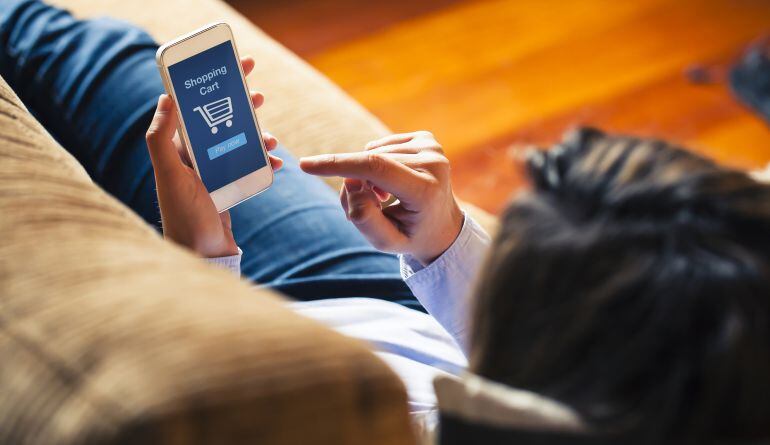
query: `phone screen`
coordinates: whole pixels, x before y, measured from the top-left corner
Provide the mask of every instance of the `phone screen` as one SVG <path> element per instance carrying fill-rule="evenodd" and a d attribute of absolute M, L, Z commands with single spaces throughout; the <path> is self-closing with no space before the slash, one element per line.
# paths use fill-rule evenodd
<path fill-rule="evenodd" d="M 265 166 L 267 162 L 262 150 L 258 132 L 252 117 L 251 100 L 244 89 L 234 49 L 230 41 L 217 45 L 193 56 L 169 66 L 168 71 L 185 125 L 201 178 L 208 191 L 212 192 Z"/>

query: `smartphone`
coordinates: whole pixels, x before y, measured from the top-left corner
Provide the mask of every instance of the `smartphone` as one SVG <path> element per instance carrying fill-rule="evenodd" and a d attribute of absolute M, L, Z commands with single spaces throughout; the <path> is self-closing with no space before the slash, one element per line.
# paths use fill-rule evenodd
<path fill-rule="evenodd" d="M 224 23 L 214 23 L 160 46 L 156 54 L 156 59 L 167 92 L 173 97 L 179 118 L 179 132 L 195 169 L 209 193 L 218 211 L 222 212 L 268 189 L 273 181 L 273 173 L 261 134 L 230 27 Z"/>

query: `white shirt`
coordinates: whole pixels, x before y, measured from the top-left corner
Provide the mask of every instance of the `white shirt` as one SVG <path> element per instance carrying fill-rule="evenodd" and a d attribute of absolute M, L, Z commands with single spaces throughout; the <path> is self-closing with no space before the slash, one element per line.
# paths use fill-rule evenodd
<path fill-rule="evenodd" d="M 343 334 L 369 342 L 376 352 L 403 380 L 409 395 L 410 411 L 416 415 L 434 409 L 436 402 L 432 383 L 435 376 L 444 373 L 458 376 L 467 366 L 466 356 L 470 321 L 469 305 L 470 291 L 490 240 L 486 232 L 467 215 L 460 233 L 452 246 L 426 268 L 409 255 L 400 256 L 402 277 L 420 302 L 430 315 L 425 314 L 388 301 L 366 298 L 346 298 L 290 303 L 290 307 L 298 313 L 321 322 Z M 240 254 L 232 257 L 214 258 L 207 261 L 229 268 L 234 272 L 240 273 Z"/>

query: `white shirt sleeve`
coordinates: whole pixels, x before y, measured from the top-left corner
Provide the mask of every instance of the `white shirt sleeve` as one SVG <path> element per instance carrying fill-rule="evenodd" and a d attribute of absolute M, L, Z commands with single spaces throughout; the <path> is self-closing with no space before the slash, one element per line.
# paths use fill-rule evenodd
<path fill-rule="evenodd" d="M 416 297 L 425 308 L 454 339 L 467 355 L 470 315 L 470 291 L 490 243 L 490 237 L 473 219 L 466 215 L 459 235 L 450 247 L 438 258 L 429 265 L 425 267 L 415 258 L 410 255 L 400 255 L 401 275 Z M 242 252 L 239 248 L 239 254 L 230 256 L 204 259 L 211 264 L 229 270 L 236 275 L 240 275 L 240 264 Z"/>
<path fill-rule="evenodd" d="M 203 259 L 208 263 L 224 269 L 228 270 L 237 276 L 240 276 L 240 264 L 243 251 L 238 247 L 238 254 L 236 255 L 222 257 L 208 258 Z"/>
<path fill-rule="evenodd" d="M 452 245 L 437 259 L 427 266 L 423 266 L 418 260 L 409 255 L 400 255 L 401 273 L 406 283 L 423 306 L 455 340 L 467 355 L 470 315 L 469 311 L 470 291 L 490 243 L 490 237 L 473 219 L 466 215 L 459 235 Z"/>

